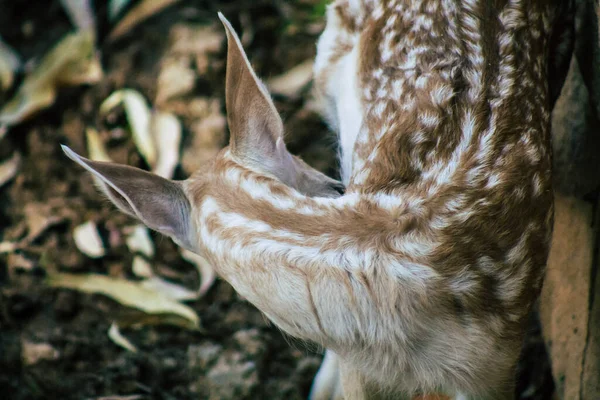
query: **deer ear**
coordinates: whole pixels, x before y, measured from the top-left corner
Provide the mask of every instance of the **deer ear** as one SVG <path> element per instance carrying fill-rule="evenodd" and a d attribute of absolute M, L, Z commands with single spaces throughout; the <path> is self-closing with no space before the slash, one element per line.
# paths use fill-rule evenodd
<path fill-rule="evenodd" d="M 228 51 L 227 56 L 226 79 L 226 101 L 227 117 L 231 135 L 230 148 L 233 154 L 244 162 L 266 166 L 264 162 L 275 161 L 282 156 L 281 151 L 287 152 L 283 143 L 283 123 L 265 87 L 257 77 L 250 64 L 237 35 L 229 22 L 220 12 L 219 17 L 226 30 Z"/>
<path fill-rule="evenodd" d="M 137 168 L 113 163 L 93 161 L 80 156 L 66 146 L 61 145 L 65 154 L 71 159 L 91 173 L 98 186 L 121 211 L 138 219 L 150 228 L 171 237 L 178 244 L 191 250 L 195 243 L 193 231 L 190 224 L 190 213 L 191 207 L 181 185 L 177 182 L 168 180 Z"/>

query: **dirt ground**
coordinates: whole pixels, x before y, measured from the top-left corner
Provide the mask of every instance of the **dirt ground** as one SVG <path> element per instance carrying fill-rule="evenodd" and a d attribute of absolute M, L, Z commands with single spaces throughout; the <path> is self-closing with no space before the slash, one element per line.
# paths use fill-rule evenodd
<path fill-rule="evenodd" d="M 247 0 L 218 2 L 191 0 L 174 5 L 144 22 L 115 42 L 106 38 L 113 25 L 107 21 L 104 2 L 96 2 L 99 49 L 105 76 L 98 84 L 63 89 L 54 105 L 10 130 L 0 144 L 0 162 L 18 150 L 23 157 L 18 176 L 0 189 L 0 242 L 21 238 L 32 218 L 56 218 L 56 222 L 24 249 L 0 256 L 0 399 L 74 399 L 107 398 L 202 399 L 305 399 L 321 358 L 317 349 L 285 337 L 252 306 L 240 299 L 228 284 L 219 279 L 205 296 L 190 304 L 201 318 L 203 330 L 198 332 L 167 326 L 126 327 L 122 332 L 140 349 L 136 354 L 116 346 L 106 334 L 112 321 L 130 311 L 105 297 L 49 288 L 43 281 L 49 269 L 74 273 L 91 272 L 131 278 L 132 255 L 125 245 L 120 229 L 135 222 L 120 214 L 97 193 L 89 177 L 63 155 L 58 144 L 65 143 L 81 154 L 86 154 L 85 128 L 92 125 L 101 131 L 113 160 L 146 168 L 130 137 L 122 111 L 115 111 L 105 118 L 98 115 L 99 104 L 113 91 L 124 87 L 137 89 L 150 100 L 156 97 L 158 75 L 174 29 L 217 23 L 216 11 L 221 10 L 243 36 L 245 48 L 260 77 L 273 77 L 314 56 L 316 39 L 323 26 L 323 2 L 316 0 L 288 1 Z M 58 1 L 4 0 L 0 2 L 0 36 L 26 60 L 36 60 L 73 27 Z M 285 118 L 289 149 L 330 175 L 336 175 L 332 137 L 316 115 L 306 108 L 305 95 L 295 99 L 277 95 L 276 104 Z M 193 147 L 199 118 L 187 107 L 196 100 L 216 101 L 218 112 L 223 113 L 224 61 L 225 49 L 223 44 L 209 58 L 202 75 L 195 76 L 192 89 L 168 105 L 180 117 L 184 128 L 183 148 Z M 554 388 L 537 319 L 533 318 L 519 368 L 518 399 L 550 399 Z M 175 244 L 153 233 L 157 254 L 152 261 L 157 272 L 192 289 L 199 285 L 196 270 L 179 256 Z M 108 253 L 98 260 L 84 256 L 76 247 L 72 237 L 73 227 L 90 220 L 97 223 Z M 207 141 L 217 147 L 226 142 L 224 135 Z M 182 179 L 190 172 L 179 166 L 175 176 Z M 0 94 L 0 106 L 13 92 Z"/>

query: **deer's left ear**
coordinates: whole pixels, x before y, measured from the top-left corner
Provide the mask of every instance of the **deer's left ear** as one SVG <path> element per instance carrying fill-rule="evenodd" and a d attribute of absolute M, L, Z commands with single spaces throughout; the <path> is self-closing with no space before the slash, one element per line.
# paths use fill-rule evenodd
<path fill-rule="evenodd" d="M 191 224 L 191 208 L 190 203 L 180 183 L 165 179 L 157 175 L 129 166 L 106 162 L 93 161 L 78 155 L 66 146 L 61 146 L 67 156 L 92 174 L 97 185 L 121 211 L 138 219 L 150 228 L 171 237 L 176 243 L 192 251 L 196 245 L 194 230 Z"/>
<path fill-rule="evenodd" d="M 290 154 L 286 150 L 283 140 L 283 123 L 273 103 L 267 90 L 257 77 L 250 64 L 236 33 L 227 19 L 219 12 L 219 17 L 225 28 L 227 37 L 228 48 L 226 74 L 226 102 L 227 116 L 230 132 L 230 148 L 232 152 L 240 161 L 260 167 L 276 175 L 280 169 L 293 168 Z"/>

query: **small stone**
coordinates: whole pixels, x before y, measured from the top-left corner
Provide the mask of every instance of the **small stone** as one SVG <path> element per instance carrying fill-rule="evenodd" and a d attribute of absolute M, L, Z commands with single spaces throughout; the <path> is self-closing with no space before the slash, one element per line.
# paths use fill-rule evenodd
<path fill-rule="evenodd" d="M 258 373 L 255 363 L 251 362 L 243 362 L 243 354 L 236 352 L 225 352 L 219 358 L 216 364 L 208 373 L 206 377 L 209 393 L 209 400 L 219 400 L 247 398 L 257 386 L 259 382 Z"/>
<path fill-rule="evenodd" d="M 24 340 L 22 342 L 22 350 L 21 355 L 24 366 L 29 366 L 34 365 L 42 361 L 51 361 L 59 359 L 59 352 L 53 347 L 47 343 L 36 343 Z"/>
<path fill-rule="evenodd" d="M 202 374 L 218 357 L 222 350 L 222 346 L 211 343 L 207 343 L 199 345 L 191 345 L 188 349 L 188 368 L 194 373 Z"/>
<path fill-rule="evenodd" d="M 253 358 L 258 357 L 265 353 L 266 348 L 265 343 L 261 339 L 259 330 L 255 328 L 236 332 L 233 336 L 234 339 L 242 351 L 243 351 Z"/>

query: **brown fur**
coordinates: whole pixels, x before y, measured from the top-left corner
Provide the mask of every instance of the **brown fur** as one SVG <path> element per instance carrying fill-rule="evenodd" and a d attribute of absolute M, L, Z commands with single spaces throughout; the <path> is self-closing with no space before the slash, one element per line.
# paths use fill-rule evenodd
<path fill-rule="evenodd" d="M 206 257 L 223 277 L 289 335 L 318 343 L 336 353 L 345 399 L 408 397 L 433 391 L 470 398 L 507 399 L 512 397 L 515 369 L 527 317 L 541 287 L 551 233 L 553 205 L 549 127 L 548 48 L 556 7 L 551 1 L 342 0 L 329 7 L 327 28 L 318 48 L 315 83 L 329 121 L 346 135 L 344 122 L 356 117 L 339 111 L 357 104 L 335 91 L 348 89 L 331 83 L 354 67 L 361 121 L 351 153 L 352 161 L 345 195 L 339 197 L 340 185 L 290 155 L 282 143 L 282 123 L 262 84 L 257 79 L 231 26 L 224 20 L 228 36 L 227 104 L 232 143 L 211 164 L 180 184 L 192 209 L 176 225 L 189 227 L 190 234 L 181 238 L 168 229 L 161 230 Z M 128 187 L 120 187 L 127 202 L 116 205 L 143 210 Z M 340 396 L 333 383 L 327 390 L 315 388 L 313 398 Z M 165 203 L 161 189 L 173 183 L 152 181 L 157 204 Z M 113 169 L 95 175 L 108 187 L 114 182 Z M 96 163 L 70 155 L 92 172 L 100 170 Z M 358 65 L 349 64 L 355 51 Z M 154 221 L 139 215 L 150 227 Z M 170 216 L 179 211 L 163 210 Z"/>

